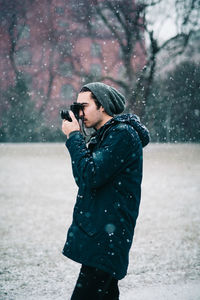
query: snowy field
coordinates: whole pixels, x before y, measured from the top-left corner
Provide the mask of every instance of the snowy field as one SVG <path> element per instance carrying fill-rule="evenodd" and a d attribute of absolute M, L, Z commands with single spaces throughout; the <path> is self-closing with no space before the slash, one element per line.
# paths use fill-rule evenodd
<path fill-rule="evenodd" d="M 69 300 L 78 275 L 80 266 L 64 257 L 61 253 L 65 240 L 67 229 L 70 224 L 74 201 L 77 190 L 72 176 L 69 156 L 64 144 L 5 144 L 0 146 L 0 195 L 1 271 L 1 290 L 0 299 L 35 300 Z M 144 151 L 144 176 L 141 207 L 133 244 L 130 255 L 130 263 L 127 276 L 120 282 L 121 300 L 200 300 L 200 145 L 180 144 L 175 145 L 151 144 Z"/>

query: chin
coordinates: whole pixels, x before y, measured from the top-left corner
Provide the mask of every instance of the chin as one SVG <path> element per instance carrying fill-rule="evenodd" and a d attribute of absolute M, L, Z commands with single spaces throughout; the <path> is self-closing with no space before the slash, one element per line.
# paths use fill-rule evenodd
<path fill-rule="evenodd" d="M 85 122 L 84 121 L 84 125 L 86 128 L 90 128 L 90 126 Z"/>
<path fill-rule="evenodd" d="M 94 127 L 90 124 L 92 123 L 89 123 L 87 120 L 84 124 L 86 128 L 91 128 Z"/>
<path fill-rule="evenodd" d="M 87 121 L 84 123 L 84 126 L 87 128 L 94 128 L 95 125 L 90 123 Z"/>
<path fill-rule="evenodd" d="M 88 128 L 92 128 L 94 126 L 88 125 L 85 124 L 85 127 Z"/>

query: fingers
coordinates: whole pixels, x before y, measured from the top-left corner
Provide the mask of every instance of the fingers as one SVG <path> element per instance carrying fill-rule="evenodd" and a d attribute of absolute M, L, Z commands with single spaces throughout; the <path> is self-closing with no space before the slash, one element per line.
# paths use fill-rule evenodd
<path fill-rule="evenodd" d="M 76 119 L 73 112 L 70 110 L 69 112 L 70 118 L 71 116 L 72 121 L 76 120 Z"/>
<path fill-rule="evenodd" d="M 69 110 L 69 116 L 71 119 L 71 121 L 68 119 L 63 119 L 63 123 L 65 122 L 69 122 L 73 121 L 71 122 L 76 121 L 77 121 L 75 117 L 73 112 Z"/>
<path fill-rule="evenodd" d="M 69 111 L 69 115 L 72 120 L 73 121 L 71 121 L 64 119 L 62 125 L 62 130 L 63 132 L 67 137 L 68 138 L 71 132 L 76 131 L 80 131 L 80 126 L 72 111 Z"/>

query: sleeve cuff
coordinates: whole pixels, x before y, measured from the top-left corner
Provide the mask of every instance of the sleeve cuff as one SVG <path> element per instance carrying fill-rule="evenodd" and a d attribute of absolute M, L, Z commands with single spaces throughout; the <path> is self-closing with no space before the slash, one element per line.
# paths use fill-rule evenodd
<path fill-rule="evenodd" d="M 68 139 L 74 135 L 78 133 L 80 133 L 80 131 L 76 130 L 78 131 L 73 131 L 69 134 L 69 138 Z"/>
<path fill-rule="evenodd" d="M 65 144 L 67 148 L 69 148 L 67 147 L 71 144 L 71 140 L 75 140 L 80 139 L 81 136 L 82 138 L 82 135 L 80 131 L 75 131 L 71 132 L 68 139 L 67 139 Z"/>

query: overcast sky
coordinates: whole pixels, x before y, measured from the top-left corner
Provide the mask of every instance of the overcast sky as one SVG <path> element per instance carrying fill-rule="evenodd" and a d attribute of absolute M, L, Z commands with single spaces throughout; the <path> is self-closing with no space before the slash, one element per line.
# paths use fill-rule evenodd
<path fill-rule="evenodd" d="M 154 30 L 155 34 L 155 36 L 159 38 L 161 41 L 166 40 L 176 34 L 175 14 L 174 0 L 169 0 L 165 1 L 162 1 L 161 4 L 155 6 L 148 10 L 147 18 L 152 25 L 152 29 Z"/>

